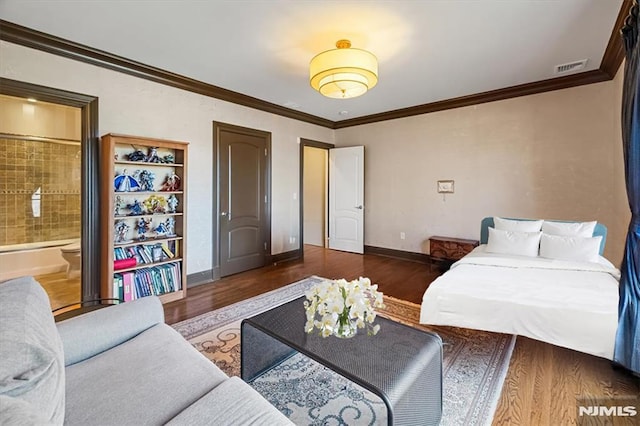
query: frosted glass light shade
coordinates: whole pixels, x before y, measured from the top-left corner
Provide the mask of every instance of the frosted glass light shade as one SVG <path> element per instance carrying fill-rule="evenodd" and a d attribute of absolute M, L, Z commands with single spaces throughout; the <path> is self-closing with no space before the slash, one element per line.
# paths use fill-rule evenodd
<path fill-rule="evenodd" d="M 336 44 L 338 48 L 318 54 L 310 61 L 310 83 L 313 88 L 325 96 L 340 99 L 357 97 L 365 93 L 376 85 L 378 80 L 378 67 L 377 58 L 369 52 L 361 49 L 350 48 L 350 42 L 342 40 Z"/>

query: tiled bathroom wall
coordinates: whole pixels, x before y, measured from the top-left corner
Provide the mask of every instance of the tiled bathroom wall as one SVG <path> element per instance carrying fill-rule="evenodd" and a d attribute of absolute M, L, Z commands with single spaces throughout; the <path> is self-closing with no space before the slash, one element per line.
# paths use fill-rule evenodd
<path fill-rule="evenodd" d="M 80 132 L 81 126 L 80 109 L 72 107 L 10 96 L 0 95 L 0 252 L 23 248 L 15 245 L 38 243 L 79 238 L 81 230 L 81 206 L 80 202 L 81 178 Z"/>
<path fill-rule="evenodd" d="M 13 138 L 0 138 L 0 246 L 79 238 L 81 226 L 80 204 L 81 166 L 80 144 L 71 142 L 56 142 L 37 140 L 18 139 Z"/>

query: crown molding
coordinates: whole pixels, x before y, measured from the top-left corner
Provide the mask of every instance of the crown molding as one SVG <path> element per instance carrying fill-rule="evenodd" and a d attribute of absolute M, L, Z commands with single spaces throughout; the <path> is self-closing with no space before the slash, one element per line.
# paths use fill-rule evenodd
<path fill-rule="evenodd" d="M 562 89 L 582 85 L 611 80 L 610 76 L 599 69 L 587 72 L 530 83 L 510 87 L 431 103 L 391 111 L 387 112 L 340 121 L 335 123 L 334 129 L 343 128 L 389 120 L 403 118 L 440 111 L 508 99 Z"/>
<path fill-rule="evenodd" d="M 105 68 L 166 85 L 240 105 L 325 127 L 332 128 L 334 123 L 330 120 L 325 119 L 268 102 L 167 71 L 81 44 L 38 31 L 6 21 L 0 19 L 0 40 L 6 41 Z"/>
<path fill-rule="evenodd" d="M 6 21 L 0 19 L 0 40 L 10 42 L 149 80 L 155 82 L 244 106 L 332 129 L 337 129 L 418 115 L 501 100 L 612 80 L 615 76 L 624 58 L 624 50 L 620 34 L 620 30 L 633 4 L 633 0 L 624 0 L 613 28 L 599 69 L 582 73 L 514 86 L 466 96 L 339 121 L 333 121 L 291 109 L 164 70 L 64 39 Z"/>

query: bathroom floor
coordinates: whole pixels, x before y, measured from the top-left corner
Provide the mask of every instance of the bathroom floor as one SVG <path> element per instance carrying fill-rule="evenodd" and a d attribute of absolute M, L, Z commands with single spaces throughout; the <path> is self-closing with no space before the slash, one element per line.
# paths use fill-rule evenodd
<path fill-rule="evenodd" d="M 39 275 L 34 277 L 43 287 L 49 296 L 52 310 L 81 301 L 81 280 L 80 276 L 71 279 L 67 279 L 66 272 L 55 273 Z M 56 314 L 73 309 L 78 306 L 72 306 L 67 309 L 56 312 Z"/>

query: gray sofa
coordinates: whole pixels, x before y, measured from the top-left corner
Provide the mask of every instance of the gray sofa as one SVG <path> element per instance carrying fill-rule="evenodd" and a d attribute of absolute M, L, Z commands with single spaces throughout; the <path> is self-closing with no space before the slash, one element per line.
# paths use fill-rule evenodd
<path fill-rule="evenodd" d="M 162 305 L 156 297 L 146 297 L 135 301 L 98 310 L 54 324 L 46 292 L 33 278 L 26 277 L 0 283 L 0 423 L 4 425 L 41 425 L 45 424 L 94 425 L 160 425 L 243 425 L 247 424 L 288 425 L 293 424 L 248 385 L 235 376 L 230 378 L 189 344 L 180 334 L 165 324 Z"/>

